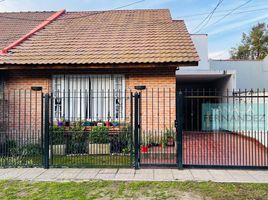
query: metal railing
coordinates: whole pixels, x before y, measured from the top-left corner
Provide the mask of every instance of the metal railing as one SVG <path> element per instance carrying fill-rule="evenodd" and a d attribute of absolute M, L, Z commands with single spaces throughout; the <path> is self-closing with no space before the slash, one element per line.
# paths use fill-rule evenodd
<path fill-rule="evenodd" d="M 138 168 L 145 165 L 155 166 L 198 167 L 231 167 L 268 168 L 268 96 L 266 90 L 246 91 L 188 90 L 176 92 L 175 88 L 169 88 L 149 89 L 140 91 L 123 90 L 77 91 L 55 91 L 49 94 L 44 94 L 40 91 L 30 91 L 20 90 L 3 92 L 0 101 L 0 167 L 27 167 L 42 166 L 46 168 L 51 167 L 133 167 Z"/>
<path fill-rule="evenodd" d="M 23 166 L 25 167 L 42 166 L 42 135 L 43 131 L 42 126 L 42 121 L 43 117 L 42 112 L 42 105 L 43 97 L 41 92 L 36 92 L 24 90 L 16 90 L 12 91 L 7 91 L 1 95 L 2 97 L 0 100 L 0 167 L 18 167 Z"/>
<path fill-rule="evenodd" d="M 268 168 L 268 96 L 265 90 L 224 91 L 208 90 L 187 90 L 181 91 L 184 96 L 184 101 L 183 149 L 183 160 L 184 166 L 211 167 L 259 167 Z"/>

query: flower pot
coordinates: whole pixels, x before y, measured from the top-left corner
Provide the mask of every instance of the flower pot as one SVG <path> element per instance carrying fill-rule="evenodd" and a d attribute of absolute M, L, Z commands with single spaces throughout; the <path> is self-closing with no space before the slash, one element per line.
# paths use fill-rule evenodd
<path fill-rule="evenodd" d="M 174 138 L 172 137 L 168 137 L 167 140 L 167 146 L 174 146 Z"/>
<path fill-rule="evenodd" d="M 64 122 L 60 121 L 59 120 L 57 125 L 60 127 L 64 126 Z"/>
<path fill-rule="evenodd" d="M 89 143 L 88 150 L 89 155 L 99 155 L 110 154 L 110 143 L 103 144 Z"/>
<path fill-rule="evenodd" d="M 141 148 L 141 152 L 143 153 L 147 153 L 149 151 L 149 147 L 147 146 L 142 145 Z"/>
<path fill-rule="evenodd" d="M 89 126 L 91 126 L 91 122 L 87 121 L 85 121 L 82 125 L 86 127 Z"/>
<path fill-rule="evenodd" d="M 60 144 L 56 145 L 52 145 L 52 154 L 55 155 L 65 155 L 66 153 L 66 145 L 64 144 Z M 51 151 L 51 144 L 50 146 L 50 153 Z"/>
<path fill-rule="evenodd" d="M 110 125 L 111 127 L 111 123 L 109 122 L 105 122 L 105 126 L 109 127 Z"/>
<path fill-rule="evenodd" d="M 66 121 L 65 124 L 65 126 L 69 127 L 70 126 L 70 122 L 68 121 Z"/>
<path fill-rule="evenodd" d="M 119 123 L 117 122 L 113 122 L 110 124 L 114 127 L 115 127 L 119 126 Z"/>
<path fill-rule="evenodd" d="M 103 126 L 104 125 L 103 122 L 99 122 L 98 121 L 97 126 Z"/>
<path fill-rule="evenodd" d="M 98 122 L 94 121 L 92 122 L 92 126 L 97 126 Z"/>

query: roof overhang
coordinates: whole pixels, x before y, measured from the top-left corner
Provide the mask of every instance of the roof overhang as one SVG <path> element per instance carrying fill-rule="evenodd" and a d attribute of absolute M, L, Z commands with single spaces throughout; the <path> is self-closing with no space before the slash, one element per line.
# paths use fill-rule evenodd
<path fill-rule="evenodd" d="M 184 62 L 176 63 L 168 62 L 166 63 L 134 63 L 114 64 L 96 64 L 92 65 L 84 64 L 19 64 L 21 65 L 15 64 L 0 64 L 0 70 L 34 70 L 38 69 L 41 70 L 62 69 L 116 69 L 137 68 L 141 69 L 150 68 L 175 68 L 185 66 L 185 67 L 190 66 L 197 66 L 199 62 Z"/>
<path fill-rule="evenodd" d="M 178 81 L 183 82 L 207 82 L 212 81 L 223 78 L 228 77 L 229 77 L 235 74 L 235 72 L 231 70 L 225 71 L 227 70 L 198 70 L 194 71 L 177 71 L 176 73 L 176 77 Z"/>

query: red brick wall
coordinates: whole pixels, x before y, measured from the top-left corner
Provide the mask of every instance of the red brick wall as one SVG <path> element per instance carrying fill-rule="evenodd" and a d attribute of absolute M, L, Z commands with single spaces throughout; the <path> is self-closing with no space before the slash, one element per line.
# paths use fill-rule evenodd
<path fill-rule="evenodd" d="M 156 135 L 163 135 L 166 129 L 170 128 L 174 129 L 174 124 L 176 109 L 176 81 L 175 72 L 168 74 L 158 74 L 158 73 L 147 75 L 129 75 L 125 85 L 129 89 L 133 89 L 137 85 L 145 85 L 146 89 L 141 92 L 141 120 L 142 130 L 144 134 L 149 133 Z"/>
<path fill-rule="evenodd" d="M 98 74 L 105 73 L 112 74 L 117 73 L 126 75 L 126 89 L 128 93 L 131 89 L 134 93 L 134 86 L 139 85 L 145 85 L 147 89 L 142 92 L 142 108 L 141 112 L 142 116 L 142 125 L 143 131 L 158 133 L 156 134 L 163 133 L 165 129 L 170 127 L 173 128 L 176 107 L 175 102 L 176 84 L 175 69 L 165 68 L 167 69 L 159 69 L 156 68 L 152 69 L 141 69 L 137 70 L 133 69 L 127 70 L 121 69 L 115 70 L 107 69 L 103 71 L 97 70 L 92 71 L 84 70 L 69 70 L 67 74 Z M 9 100 L 9 105 L 10 109 L 9 116 L 9 126 L 18 128 L 19 120 L 20 122 L 20 130 L 24 130 L 27 135 L 27 130 L 37 128 L 39 131 L 41 127 L 41 98 L 40 93 L 30 92 L 31 86 L 43 86 L 43 93 L 51 92 L 51 78 L 53 74 L 66 74 L 66 70 L 64 71 L 56 70 L 58 71 L 27 70 L 21 71 L 16 71 L 6 72 L 5 79 L 5 91 L 9 90 L 11 94 L 15 90 L 21 90 L 20 97 L 18 93 L 10 95 Z M 126 102 L 126 112 L 127 120 L 130 112 L 129 105 L 129 101 Z M 22 91 L 24 90 L 29 90 L 26 92 Z"/>

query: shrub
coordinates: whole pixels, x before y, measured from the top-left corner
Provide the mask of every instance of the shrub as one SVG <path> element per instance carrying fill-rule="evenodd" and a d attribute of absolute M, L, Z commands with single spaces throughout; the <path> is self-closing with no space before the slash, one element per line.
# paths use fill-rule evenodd
<path fill-rule="evenodd" d="M 132 133 L 130 127 L 131 126 L 126 126 L 128 127 L 124 127 L 119 131 L 118 135 L 113 135 L 115 136 L 111 137 L 111 151 L 114 153 L 125 153 L 125 154 L 130 152 L 131 140 Z"/>
<path fill-rule="evenodd" d="M 93 128 L 89 135 L 89 141 L 92 143 L 102 144 L 109 143 L 109 128 L 104 126 L 98 126 Z"/>
<path fill-rule="evenodd" d="M 50 128 L 52 134 L 51 135 L 51 141 L 52 145 L 60 145 L 65 143 L 64 138 L 64 127 L 57 126 L 53 126 L 52 128 L 51 126 L 51 130 Z"/>
<path fill-rule="evenodd" d="M 171 128 L 168 129 L 167 128 L 164 134 L 164 138 L 163 141 L 164 145 L 167 145 L 168 143 L 168 139 L 171 138 L 175 139 L 176 134 L 174 130 Z"/>
<path fill-rule="evenodd" d="M 17 146 L 18 146 L 16 141 L 14 140 L 8 140 L 10 139 L 6 140 L 5 145 L 5 150 L 4 148 L 5 153 L 9 156 L 16 156 L 19 152 L 17 148 Z"/>
<path fill-rule="evenodd" d="M 23 156 L 38 156 L 42 154 L 42 149 L 40 144 L 27 144 L 23 146 L 22 145 L 21 152 Z"/>
<path fill-rule="evenodd" d="M 86 144 L 87 138 L 87 134 L 84 130 L 84 127 L 82 126 L 83 122 L 82 121 L 78 121 L 76 122 L 75 122 L 73 127 L 71 128 L 69 137 L 68 138 L 68 144 L 67 151 L 68 153 L 77 154 L 85 153 L 86 151 L 87 146 Z"/>

